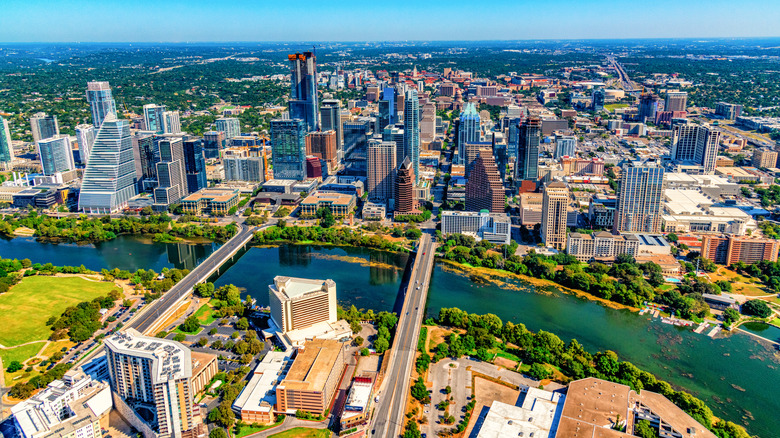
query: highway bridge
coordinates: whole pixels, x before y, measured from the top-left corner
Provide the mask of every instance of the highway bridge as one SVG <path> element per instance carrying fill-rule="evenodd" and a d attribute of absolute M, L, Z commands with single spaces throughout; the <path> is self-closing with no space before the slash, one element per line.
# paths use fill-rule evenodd
<path fill-rule="evenodd" d="M 370 437 L 397 437 L 402 433 L 404 424 L 406 403 L 409 392 L 412 369 L 422 322 L 425 311 L 425 306 L 433 265 L 436 245 L 429 234 L 423 234 L 418 244 L 416 257 L 405 293 L 404 300 L 392 347 L 385 355 L 384 360 L 390 361 L 387 373 L 381 385 L 379 393 L 380 400 L 376 406 L 372 420 Z"/>
<path fill-rule="evenodd" d="M 181 302 L 190 296 L 196 284 L 207 281 L 212 274 L 217 273 L 226 262 L 231 261 L 236 254 L 247 246 L 253 238 L 255 227 L 239 225 L 239 232 L 219 248 L 181 280 L 159 298 L 146 306 L 138 317 L 134 318 L 125 328 L 132 328 L 141 333 L 153 336 L 157 331 L 164 328 L 159 326 L 175 312 Z"/>

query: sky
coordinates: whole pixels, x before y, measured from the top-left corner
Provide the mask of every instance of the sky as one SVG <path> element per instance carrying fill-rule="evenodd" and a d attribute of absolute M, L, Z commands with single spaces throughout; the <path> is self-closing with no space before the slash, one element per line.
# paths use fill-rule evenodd
<path fill-rule="evenodd" d="M 371 41 L 576 39 L 651 38 L 780 37 L 780 0 L 623 0 L 459 0 L 325 1 L 211 0 L 0 0 L 0 42 L 210 42 L 233 41 Z"/>

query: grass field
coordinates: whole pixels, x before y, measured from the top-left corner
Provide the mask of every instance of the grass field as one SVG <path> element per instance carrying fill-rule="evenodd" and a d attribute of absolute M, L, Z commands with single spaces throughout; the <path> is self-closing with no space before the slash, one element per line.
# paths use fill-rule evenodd
<path fill-rule="evenodd" d="M 616 109 L 619 108 L 624 108 L 629 106 L 628 104 L 618 103 L 614 104 L 608 104 L 604 106 L 605 110 L 612 112 Z"/>
<path fill-rule="evenodd" d="M 244 426 L 239 429 L 236 427 L 233 432 L 233 436 L 236 438 L 242 438 L 245 436 L 259 432 L 276 426 L 281 423 L 273 423 L 275 424 L 264 426 L 254 427 L 247 425 Z"/>
<path fill-rule="evenodd" d="M 44 345 L 44 341 L 34 343 L 9 349 L 0 349 L 0 356 L 3 360 L 3 365 L 6 369 L 12 361 L 18 361 L 21 363 L 37 354 Z"/>
<path fill-rule="evenodd" d="M 213 310 L 208 304 L 204 304 L 196 311 L 194 315 L 198 320 L 200 324 L 206 326 L 212 324 L 216 319 L 213 314 Z"/>
<path fill-rule="evenodd" d="M 0 344 L 9 347 L 37 340 L 44 340 L 48 338 L 51 332 L 49 328 L 45 323 L 52 316 L 59 317 L 67 307 L 105 295 L 115 287 L 112 283 L 88 281 L 77 277 L 61 277 L 33 276 L 26 277 L 18 284 L 0 296 L 0 332 Z"/>
<path fill-rule="evenodd" d="M 331 436 L 331 432 L 326 429 L 316 429 L 297 427 L 284 432 L 272 435 L 270 438 L 328 438 Z"/>
<path fill-rule="evenodd" d="M 720 280 L 725 280 L 732 284 L 732 293 L 741 294 L 748 296 L 756 296 L 773 294 L 772 292 L 764 289 L 758 279 L 741 275 L 724 267 L 719 267 L 716 272 L 707 274 L 713 282 Z"/>

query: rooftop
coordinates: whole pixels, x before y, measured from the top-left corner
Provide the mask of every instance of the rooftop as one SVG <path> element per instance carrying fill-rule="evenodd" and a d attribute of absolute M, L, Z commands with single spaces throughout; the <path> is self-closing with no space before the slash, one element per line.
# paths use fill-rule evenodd
<path fill-rule="evenodd" d="M 316 391 L 322 391 L 332 368 L 342 351 L 345 344 L 334 340 L 328 340 L 316 339 L 306 343 L 299 353 L 281 385 L 288 389 Z"/>
<path fill-rule="evenodd" d="M 276 276 L 274 279 L 274 285 L 277 290 L 287 298 L 290 299 L 298 297 L 307 294 L 326 290 L 331 287 L 335 287 L 335 282 L 332 280 L 321 280 L 300 278 L 281 276 Z"/>
<path fill-rule="evenodd" d="M 152 360 L 153 383 L 159 383 L 192 376 L 192 364 L 190 350 L 181 343 L 166 339 L 144 336 L 134 329 L 128 329 L 123 332 L 118 332 L 104 340 L 107 347 L 118 353 Z"/>
<path fill-rule="evenodd" d="M 261 362 L 256 367 L 249 382 L 232 405 L 239 410 L 266 411 L 270 412 L 276 404 L 276 386 L 284 379 L 287 372 L 292 363 L 293 348 L 285 352 L 280 352 L 274 351 L 268 352 Z"/>
<path fill-rule="evenodd" d="M 554 437 L 557 429 L 561 411 L 565 397 L 559 393 L 555 393 L 534 388 L 529 388 L 523 400 L 522 406 L 515 406 L 497 401 L 493 402 L 479 430 L 477 438 L 496 438 L 513 436 L 518 437 Z"/>

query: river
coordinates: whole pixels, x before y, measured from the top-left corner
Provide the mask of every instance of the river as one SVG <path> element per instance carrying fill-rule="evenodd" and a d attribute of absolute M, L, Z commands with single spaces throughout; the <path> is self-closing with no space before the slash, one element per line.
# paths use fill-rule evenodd
<path fill-rule="evenodd" d="M 428 315 L 436 315 L 441 307 L 458 307 L 473 313 L 494 313 L 503 320 L 524 324 L 530 329 L 551 331 L 566 341 L 575 337 L 590 351 L 610 349 L 638 366 L 703 399 L 717 415 L 748 427 L 749 432 L 764 437 L 776 436 L 780 422 L 774 414 L 780 410 L 780 374 L 776 371 L 780 363 L 772 346 L 746 334 L 738 332 L 714 339 L 624 310 L 618 310 L 562 292 L 554 287 L 535 287 L 523 281 L 497 277 L 475 283 L 469 275 L 438 263 L 434 270 L 428 304 Z M 217 280 L 217 286 L 233 283 L 257 299 L 260 306 L 268 303 L 268 286 L 276 275 L 329 279 L 336 281 L 339 301 L 343 304 L 378 310 L 393 310 L 408 256 L 364 249 L 309 245 L 286 245 L 278 247 L 251 248 Z M 137 267 L 156 268 L 202 260 L 216 245 L 197 245 L 193 248 L 183 248 L 178 244 L 153 244 L 146 240 L 126 236 L 105 244 L 80 246 L 39 244 L 30 239 L 0 241 L 0 254 L 4 257 L 29 258 L 35 262 L 78 265 L 84 263 L 88 268 L 115 267 L 132 270 Z M 182 259 L 179 254 L 193 254 Z"/>

